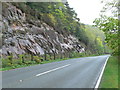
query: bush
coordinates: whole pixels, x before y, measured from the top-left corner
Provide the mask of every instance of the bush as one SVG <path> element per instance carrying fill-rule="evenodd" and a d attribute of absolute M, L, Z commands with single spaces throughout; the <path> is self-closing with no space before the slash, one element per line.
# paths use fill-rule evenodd
<path fill-rule="evenodd" d="M 86 56 L 86 53 L 84 51 L 83 53 L 73 52 L 72 54 L 71 52 L 70 58 L 74 58 Z"/>
<path fill-rule="evenodd" d="M 9 59 L 3 59 L 2 57 L 2 68 L 9 67 L 13 66 L 12 65 L 9 61 Z"/>
<path fill-rule="evenodd" d="M 40 57 L 36 56 L 33 56 L 33 58 L 36 63 L 40 63 L 41 62 Z"/>
<path fill-rule="evenodd" d="M 56 22 L 56 21 L 55 17 L 51 14 L 50 13 L 48 14 L 41 14 L 42 18 L 43 21 L 49 25 L 53 27 L 55 26 Z"/>
<path fill-rule="evenodd" d="M 8 62 L 12 64 L 13 63 L 12 58 L 13 60 L 13 55 L 12 54 L 6 58 L 10 61 Z"/>
<path fill-rule="evenodd" d="M 29 61 L 25 62 L 26 65 L 35 64 L 36 64 L 36 61 Z"/>
<path fill-rule="evenodd" d="M 20 64 L 25 63 L 24 59 L 25 55 L 24 54 L 20 54 L 22 55 L 19 55 L 19 60 L 20 60 L 19 64 L 22 65 Z"/>
<path fill-rule="evenodd" d="M 48 61 L 52 59 L 50 55 L 47 54 L 46 56 Z"/>

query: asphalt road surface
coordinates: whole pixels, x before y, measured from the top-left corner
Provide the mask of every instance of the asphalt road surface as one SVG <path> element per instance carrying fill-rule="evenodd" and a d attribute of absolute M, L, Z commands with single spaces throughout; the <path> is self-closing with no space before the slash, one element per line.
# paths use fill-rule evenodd
<path fill-rule="evenodd" d="M 3 88 L 94 88 L 97 82 L 99 76 L 101 72 L 103 66 L 106 60 L 110 55 L 101 55 L 103 56 L 85 57 L 81 58 L 73 59 L 62 61 L 45 64 L 37 65 L 21 68 L 8 71 L 4 71 L 2 74 L 2 80 L 3 78 L 2 84 Z"/>

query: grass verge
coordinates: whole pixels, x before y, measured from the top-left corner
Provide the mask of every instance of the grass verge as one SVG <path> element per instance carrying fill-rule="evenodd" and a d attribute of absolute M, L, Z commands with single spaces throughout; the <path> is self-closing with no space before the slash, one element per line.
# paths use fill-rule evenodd
<path fill-rule="evenodd" d="M 69 59 L 70 58 L 65 58 L 63 59 L 59 59 L 53 60 L 49 60 L 38 63 L 26 64 L 18 65 L 14 65 L 10 67 L 0 68 L 0 71 L 4 71 L 13 69 L 25 67 L 30 66 L 41 64 L 44 64 L 54 62 L 61 61 Z"/>
<path fill-rule="evenodd" d="M 34 61 L 30 61 L 30 63 L 23 63 L 22 65 L 16 64 L 11 65 L 13 66 L 8 66 L 4 68 L 0 68 L 0 71 L 4 71 L 13 69 L 25 67 L 30 66 L 41 64 L 44 64 L 48 63 L 61 61 L 65 60 L 79 58 L 84 57 L 97 56 L 99 56 L 94 54 L 95 55 L 86 55 L 82 54 L 84 55 L 78 56 L 80 57 L 74 56 L 71 58 L 66 58 L 53 60 L 45 60 L 39 63 L 37 63 Z M 75 55 L 76 55 L 76 54 L 75 53 Z M 74 57 L 75 58 L 73 58 L 73 57 Z"/>
<path fill-rule="evenodd" d="M 100 85 L 100 88 L 118 88 L 118 60 L 117 56 L 111 56 L 109 59 L 104 72 Z"/>

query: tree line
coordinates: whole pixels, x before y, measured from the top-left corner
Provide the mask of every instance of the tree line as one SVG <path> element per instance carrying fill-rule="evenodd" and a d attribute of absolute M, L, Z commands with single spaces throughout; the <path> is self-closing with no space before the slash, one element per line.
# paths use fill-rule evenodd
<path fill-rule="evenodd" d="M 100 18 L 96 18 L 94 21 L 96 27 L 97 26 L 100 30 L 104 31 L 106 37 L 105 39 L 107 44 L 112 50 L 112 54 L 115 55 L 119 56 L 120 54 L 120 50 L 119 45 L 120 47 L 120 40 L 119 42 L 120 38 L 120 30 L 119 32 L 120 28 L 120 20 L 119 18 L 120 14 L 119 9 L 120 11 L 120 6 L 119 1 L 115 0 L 114 0 L 107 2 L 104 1 L 100 2 L 105 4 L 105 5 L 101 11 L 101 13 Z M 110 16 L 106 15 L 106 14 L 109 10 L 111 13 L 111 15 Z"/>
<path fill-rule="evenodd" d="M 77 14 L 74 9 L 69 6 L 68 2 L 64 3 L 60 2 L 24 2 L 12 2 L 11 4 L 15 5 L 15 6 L 23 11 L 26 15 L 26 21 L 34 25 L 34 23 L 30 21 L 33 19 L 34 20 L 38 20 L 42 21 L 46 23 L 55 29 L 60 34 L 66 34 L 64 33 L 70 34 L 76 37 L 79 41 L 85 48 L 85 52 L 83 53 L 76 53 L 74 52 L 66 54 L 63 55 L 62 59 L 65 58 L 82 57 L 82 56 L 91 55 L 95 54 L 98 55 L 109 53 L 110 53 L 110 51 L 105 41 L 105 37 L 104 33 L 97 28 L 93 26 L 89 25 L 85 25 L 85 24 L 80 22 L 80 20 L 77 16 Z M 19 62 L 20 65 L 26 63 L 30 64 L 33 63 L 40 63 L 45 60 L 54 60 L 60 58 L 62 58 L 58 55 L 53 55 L 47 54 L 45 51 L 45 55 L 41 56 L 42 57 L 36 56 L 35 56 L 27 54 L 23 55 L 19 55 L 19 60 L 14 60 L 12 56 L 13 55 L 8 56 L 8 62 L 10 62 L 9 65 L 6 65 L 7 60 L 2 60 L 5 62 L 3 62 L 5 66 L 4 67 L 11 65 L 15 62 Z M 25 62 L 26 61 L 28 62 Z"/>
<path fill-rule="evenodd" d="M 25 2 L 21 3 L 12 3 L 21 9 L 24 12 L 28 15 L 32 15 L 33 16 L 28 18 L 30 18 L 39 19 L 43 21 L 54 28 L 59 33 L 65 33 L 65 32 L 73 35 L 77 37 L 79 40 L 79 41 L 84 43 L 86 47 L 87 51 L 93 54 L 96 53 L 100 54 L 109 53 L 110 51 L 106 44 L 105 39 L 104 33 L 97 28 L 94 27 L 89 25 L 86 25 L 80 22 L 80 20 L 77 16 L 77 14 L 74 9 L 70 7 L 68 2 L 64 3 L 60 2 Z M 24 7 L 27 7 L 27 9 L 26 11 Z M 64 32 L 62 31 L 66 31 Z"/>

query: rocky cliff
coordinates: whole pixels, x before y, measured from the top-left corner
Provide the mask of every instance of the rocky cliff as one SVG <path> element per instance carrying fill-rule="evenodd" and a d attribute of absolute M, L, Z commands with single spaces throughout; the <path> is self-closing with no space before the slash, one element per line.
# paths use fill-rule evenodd
<path fill-rule="evenodd" d="M 3 7 L 2 16 L 3 16 L 2 19 L 1 24 L 2 22 L 2 44 L 1 49 L 2 47 L 2 53 L 0 53 L 4 56 L 2 57 L 10 55 L 12 53 L 14 57 L 16 57 L 20 54 L 24 54 L 26 53 L 36 55 L 42 55 L 46 53 L 49 54 L 62 54 L 70 52 L 80 52 L 78 53 L 84 52 L 84 48 L 85 49 L 78 40 L 77 38 L 72 35 L 71 35 L 64 31 L 64 32 L 59 33 L 57 29 L 55 29 L 51 26 L 50 26 L 44 22 L 38 19 L 39 20 L 34 20 L 30 18 L 29 19 L 30 22 L 29 22 L 25 19 L 29 17 L 26 17 L 26 13 L 20 10 L 20 9 L 13 5 L 9 3 L 5 3 L 6 7 L 4 9 Z"/>

